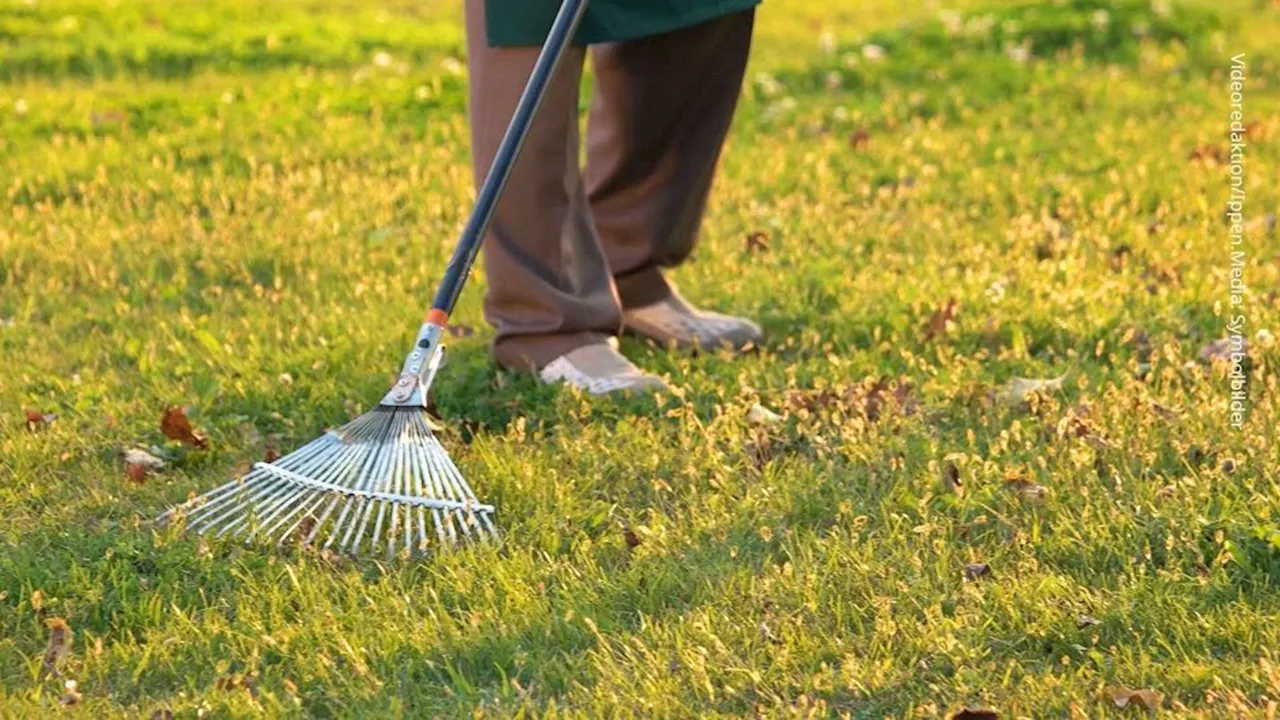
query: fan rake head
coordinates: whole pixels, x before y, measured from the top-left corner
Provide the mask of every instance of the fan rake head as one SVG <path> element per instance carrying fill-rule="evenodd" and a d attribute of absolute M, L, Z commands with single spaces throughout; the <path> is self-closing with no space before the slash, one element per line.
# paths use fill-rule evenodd
<path fill-rule="evenodd" d="M 247 474 L 174 508 L 158 518 L 160 524 L 182 517 L 188 529 L 221 537 L 284 543 L 294 539 L 304 545 L 322 543 L 324 549 L 355 555 L 365 546 L 374 551 L 384 545 L 388 557 L 423 553 L 434 544 L 448 546 L 464 539 L 497 536 L 491 505 L 481 504 L 432 431 L 425 408 L 429 388 L 444 359 L 443 324 L 429 321 L 422 325 L 399 377 L 378 407 L 275 461 L 256 463 Z"/>
<path fill-rule="evenodd" d="M 496 535 L 492 505 L 482 505 L 434 435 L 423 407 L 379 407 L 271 463 L 259 462 L 245 475 L 169 511 L 161 519 L 182 516 L 188 529 L 217 536 L 284 544 L 292 540 L 349 554 L 384 546 L 388 557 L 425 552 L 433 544 L 452 545 L 463 539 Z"/>

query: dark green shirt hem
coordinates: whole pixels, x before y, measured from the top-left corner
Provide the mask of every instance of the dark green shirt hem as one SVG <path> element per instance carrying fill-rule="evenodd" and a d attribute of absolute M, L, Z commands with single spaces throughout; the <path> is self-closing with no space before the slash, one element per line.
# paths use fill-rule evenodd
<path fill-rule="evenodd" d="M 761 0 L 688 0 L 669 3 L 669 7 L 655 12 L 650 0 L 600 0 L 597 6 L 590 5 L 574 43 L 579 45 L 628 40 L 669 32 L 701 23 L 725 15 L 750 9 L 759 4 Z M 544 41 L 558 6 L 530 0 L 486 0 L 486 37 L 491 47 L 517 47 L 540 46 Z"/>

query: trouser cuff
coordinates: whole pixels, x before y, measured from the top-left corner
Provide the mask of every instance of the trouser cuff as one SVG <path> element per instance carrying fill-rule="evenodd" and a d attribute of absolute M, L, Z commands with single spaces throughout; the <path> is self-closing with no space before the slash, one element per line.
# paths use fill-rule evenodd
<path fill-rule="evenodd" d="M 570 332 L 541 334 L 511 335 L 495 341 L 493 348 L 493 357 L 499 365 L 509 370 L 527 372 L 537 372 L 560 356 L 587 345 L 607 342 L 609 335 L 593 332 Z"/>
<path fill-rule="evenodd" d="M 649 267 L 614 277 L 614 279 L 623 310 L 648 306 L 663 301 L 672 295 L 672 288 L 657 267 Z"/>

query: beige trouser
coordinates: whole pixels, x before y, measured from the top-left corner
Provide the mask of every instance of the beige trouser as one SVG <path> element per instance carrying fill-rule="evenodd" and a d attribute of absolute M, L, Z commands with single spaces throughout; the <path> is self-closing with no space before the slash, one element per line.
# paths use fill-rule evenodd
<path fill-rule="evenodd" d="M 488 285 L 484 315 L 497 328 L 493 356 L 508 368 L 540 368 L 563 353 L 618 333 L 624 308 L 647 306 L 671 293 L 658 268 L 681 263 L 693 249 L 721 148 L 739 95 L 750 42 L 754 12 L 737 12 L 671 33 L 591 47 L 596 86 L 587 121 L 585 171 L 579 163 L 578 99 L 586 49 L 570 47 L 551 82 L 483 245 Z M 466 0 L 470 116 L 476 186 L 485 176 L 539 51 L 535 48 L 490 48 L 484 37 L 484 0 Z"/>

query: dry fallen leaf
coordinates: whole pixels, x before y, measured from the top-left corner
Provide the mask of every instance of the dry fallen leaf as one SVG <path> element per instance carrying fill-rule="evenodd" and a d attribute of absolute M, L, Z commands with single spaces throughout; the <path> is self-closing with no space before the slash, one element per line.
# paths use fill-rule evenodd
<path fill-rule="evenodd" d="M 783 403 L 789 411 L 815 413 L 822 411 L 839 411 L 849 414 L 860 414 L 873 422 L 879 420 L 884 409 L 894 404 L 905 414 L 915 413 L 919 403 L 914 395 L 912 385 L 904 379 L 892 380 L 886 377 L 868 378 L 857 384 L 814 390 L 787 390 Z"/>
<path fill-rule="evenodd" d="M 1225 162 L 1226 156 L 1226 150 L 1222 146 L 1214 145 L 1203 145 L 1193 149 L 1189 155 L 1188 160 L 1193 162 L 1200 161 L 1211 161 L 1214 163 L 1220 163 Z"/>
<path fill-rule="evenodd" d="M 1155 711 L 1159 709 L 1163 701 L 1162 694 L 1150 689 L 1140 689 L 1136 690 L 1118 686 L 1109 686 L 1103 690 L 1103 696 L 1118 708 L 1135 707 L 1151 711 Z"/>
<path fill-rule="evenodd" d="M 965 565 L 964 572 L 964 577 L 968 580 L 973 581 L 991 576 L 992 572 L 991 567 L 986 563 L 970 563 Z"/>
<path fill-rule="evenodd" d="M 26 409 L 25 414 L 26 426 L 29 431 L 34 432 L 46 426 L 57 419 L 57 415 L 53 413 L 44 413 L 38 410 Z"/>
<path fill-rule="evenodd" d="M 757 428 L 754 432 L 753 440 L 743 446 L 744 454 L 750 461 L 752 465 L 758 472 L 776 457 L 783 452 L 784 448 L 781 443 L 777 443 L 762 429 Z"/>
<path fill-rule="evenodd" d="M 1068 413 L 1057 425 L 1057 435 L 1064 438 L 1071 437 L 1080 438 L 1097 450 L 1103 450 L 1111 448 L 1111 443 L 1091 426 L 1086 419 L 1088 408 L 1076 408 Z"/>
<path fill-rule="evenodd" d="M 944 466 L 942 480 L 944 488 L 949 491 L 957 493 L 963 493 L 963 485 L 958 467 L 952 462 L 948 461 Z"/>
<path fill-rule="evenodd" d="M 634 530 L 628 527 L 629 528 L 624 528 L 624 539 L 628 549 L 634 550 L 638 546 L 641 544 L 641 540 L 634 531 Z"/>
<path fill-rule="evenodd" d="M 1032 379 L 1017 377 L 1011 378 L 997 393 L 998 398 L 1007 405 L 1014 406 L 1024 403 L 1031 394 L 1038 392 L 1046 392 L 1060 390 L 1063 386 L 1066 377 L 1065 373 L 1059 377 L 1050 379 Z"/>
<path fill-rule="evenodd" d="M 783 417 L 758 403 L 752 405 L 747 414 L 747 419 L 751 424 L 762 425 L 771 425 L 779 423 L 783 421 Z"/>
<path fill-rule="evenodd" d="M 144 483 L 149 477 L 152 471 L 150 467 L 142 464 L 128 463 L 126 466 L 126 478 L 133 483 L 140 484 Z"/>
<path fill-rule="evenodd" d="M 207 438 L 196 434 L 183 408 L 175 406 L 167 409 L 162 417 L 160 429 L 165 437 L 191 446 L 202 450 L 207 448 Z"/>
<path fill-rule="evenodd" d="M 1157 416 L 1165 420 L 1172 420 L 1178 417 L 1177 411 L 1156 401 L 1149 401 L 1148 406 Z"/>
<path fill-rule="evenodd" d="M 744 245 L 745 249 L 748 254 L 756 254 L 768 251 L 770 249 L 769 236 L 763 232 L 758 231 L 750 233 L 746 236 Z"/>
<path fill-rule="evenodd" d="M 147 451 L 139 448 L 130 448 L 124 452 L 124 460 L 126 464 L 142 466 L 151 470 L 158 470 L 163 469 L 166 465 L 166 461 L 163 459 L 154 455 Z"/>
<path fill-rule="evenodd" d="M 315 527 L 318 519 L 312 515 L 307 515 L 299 521 L 298 525 L 294 532 L 294 537 L 296 541 L 300 543 L 305 541 L 311 534 Z"/>
<path fill-rule="evenodd" d="M 1013 488 L 1019 497 L 1024 500 L 1030 502 L 1037 503 L 1042 501 L 1047 497 L 1048 489 L 1044 486 L 1022 477 L 1021 475 L 1015 473 L 1006 476 L 1006 480 L 1009 486 Z"/>
<path fill-rule="evenodd" d="M 857 150 L 866 148 L 870 140 L 870 132 L 865 128 L 858 128 L 848 135 L 848 142 L 851 148 Z"/>
<path fill-rule="evenodd" d="M 953 320 L 958 306 L 955 298 L 949 298 L 944 305 L 938 308 L 929 318 L 925 331 L 925 341 L 945 336 L 953 325 Z"/>
<path fill-rule="evenodd" d="M 245 690 L 250 696 L 256 697 L 255 679 L 252 676 L 235 673 L 219 676 L 215 682 L 215 688 L 220 691 L 226 692 L 230 692 L 241 689 Z"/>
<path fill-rule="evenodd" d="M 41 680 L 59 673 L 59 666 L 70 655 L 74 633 L 64 619 L 55 617 L 46 620 L 46 626 L 50 629 L 46 651 L 39 674 Z"/>
<path fill-rule="evenodd" d="M 1113 248 L 1108 259 L 1108 263 L 1114 272 L 1118 272 L 1122 271 L 1126 263 L 1132 254 L 1132 246 L 1126 243 Z M 1155 233 L 1156 224 L 1153 222 L 1149 228 L 1149 232 Z"/>
<path fill-rule="evenodd" d="M 1239 346 L 1233 351 L 1231 338 L 1221 338 L 1202 347 L 1198 352 L 1199 358 L 1203 361 L 1211 363 L 1217 361 L 1231 361 L 1233 352 L 1238 352 L 1246 356 L 1249 351 L 1249 342 L 1241 338 L 1239 342 Z"/>
<path fill-rule="evenodd" d="M 59 704 L 65 707 L 77 704 L 82 699 L 82 695 L 78 690 L 78 682 L 72 679 L 67 679 L 64 684 L 64 692 L 59 700 Z"/>
<path fill-rule="evenodd" d="M 951 716 L 950 720 L 999 720 L 1000 716 L 996 710 L 982 707 L 967 707 L 958 711 Z"/>

